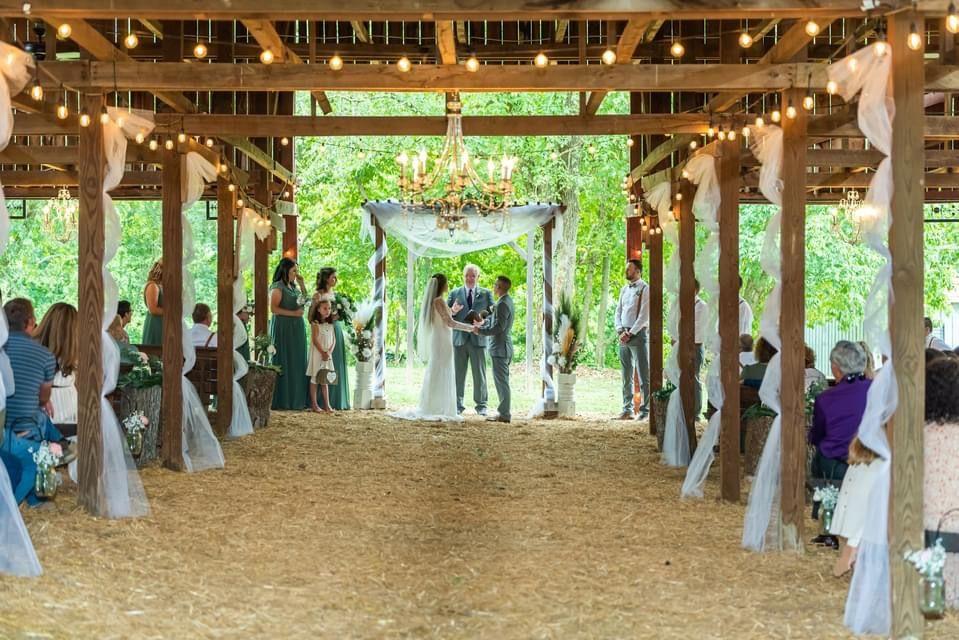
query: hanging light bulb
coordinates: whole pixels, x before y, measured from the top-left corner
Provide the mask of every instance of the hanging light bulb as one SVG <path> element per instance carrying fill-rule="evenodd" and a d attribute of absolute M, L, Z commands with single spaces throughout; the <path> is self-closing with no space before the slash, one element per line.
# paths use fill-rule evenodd
<path fill-rule="evenodd" d="M 695 140 L 690 141 L 689 146 L 690 149 L 693 150 L 697 149 L 698 145 L 698 141 L 694 139 Z"/>
<path fill-rule="evenodd" d="M 61 101 L 58 105 L 56 111 L 57 118 L 61 120 L 66 120 L 69 116 L 69 110 L 65 103 Z"/>
<path fill-rule="evenodd" d="M 922 48 L 923 42 L 922 36 L 919 33 L 915 22 L 913 22 L 910 27 L 910 32 L 907 37 L 907 46 L 914 51 L 918 51 Z"/>
<path fill-rule="evenodd" d="M 131 31 L 132 32 L 128 33 L 124 39 L 124 46 L 128 49 L 133 49 L 137 47 L 139 43 L 139 39 L 135 32 Z"/>
<path fill-rule="evenodd" d="M 786 117 L 791 120 L 797 118 L 797 111 L 793 104 L 790 102 L 787 107 L 785 113 Z"/>
<path fill-rule="evenodd" d="M 151 139 L 148 144 L 149 149 L 152 151 L 156 151 L 158 148 L 158 143 L 156 139 Z"/>
<path fill-rule="evenodd" d="M 79 115 L 79 124 L 83 127 L 87 127 L 91 122 L 91 118 L 87 111 L 85 107 L 83 107 Z"/>
<path fill-rule="evenodd" d="M 475 55 L 471 55 L 465 62 L 465 68 L 470 72 L 476 72 L 479 68 L 479 62 Z"/>
<path fill-rule="evenodd" d="M 266 65 L 272 64 L 275 58 L 274 53 L 269 49 L 265 49 L 260 53 L 259 58 L 262 63 Z"/>
<path fill-rule="evenodd" d="M 61 40 L 66 40 L 71 36 L 72 32 L 72 26 L 68 23 L 61 23 L 57 28 L 57 37 Z"/>
<path fill-rule="evenodd" d="M 813 37 L 817 36 L 820 32 L 821 28 L 819 24 L 813 20 L 808 20 L 805 25 L 805 32 L 809 37 Z"/>
<path fill-rule="evenodd" d="M 635 141 L 632 137 L 628 137 L 626 143 L 627 147 L 632 147 L 635 145 Z"/>
<path fill-rule="evenodd" d="M 233 192 L 235 191 L 236 187 L 235 185 L 231 183 L 231 184 L 228 185 L 228 191 Z"/>
<path fill-rule="evenodd" d="M 406 72 L 410 71 L 411 67 L 411 62 L 408 57 L 402 56 L 397 62 L 397 67 L 400 72 Z"/>
<path fill-rule="evenodd" d="M 678 59 L 684 55 L 685 51 L 685 46 L 678 40 L 673 42 L 670 48 L 670 52 L 673 57 Z"/>
<path fill-rule="evenodd" d="M 341 70 L 344 63 L 342 58 L 338 54 L 334 54 L 329 61 L 329 65 L 332 70 L 337 71 Z"/>
<path fill-rule="evenodd" d="M 23 2 L 21 6 L 22 11 L 24 15 L 28 16 L 31 15 L 32 10 L 32 6 L 31 2 Z"/>
<path fill-rule="evenodd" d="M 607 65 L 611 65 L 615 63 L 617 58 L 615 51 L 611 48 L 607 48 L 601 55 L 601 61 Z"/>
<path fill-rule="evenodd" d="M 125 122 L 125 120 L 122 114 L 117 117 L 116 122 L 117 126 L 121 128 L 121 130 Z"/>
<path fill-rule="evenodd" d="M 885 55 L 888 49 L 888 46 L 886 42 L 880 40 L 875 43 L 875 51 L 877 56 L 881 57 Z M 858 64 L 855 58 L 850 58 L 848 64 L 850 71 L 854 72 L 856 69 Z"/>
<path fill-rule="evenodd" d="M 721 128 L 720 128 L 718 132 L 717 133 L 717 137 L 719 141 L 723 141 L 726 139 L 727 135 L 725 130 Z"/>
<path fill-rule="evenodd" d="M 714 137 L 716 132 L 715 129 L 711 123 L 708 127 L 707 132 L 707 136 L 708 138 L 712 138 Z"/>
<path fill-rule="evenodd" d="M 741 132 L 743 137 L 744 138 L 748 138 L 750 135 L 750 131 L 749 127 L 744 125 Z"/>
<path fill-rule="evenodd" d="M 539 68 L 545 68 L 548 64 L 549 60 L 545 53 L 539 52 L 534 59 L 534 65 Z"/>
<path fill-rule="evenodd" d="M 765 124 L 764 120 L 761 116 L 757 116 L 754 123 L 757 128 L 763 128 Z"/>
<path fill-rule="evenodd" d="M 284 136 L 284 137 L 281 138 L 280 142 L 282 146 L 288 146 L 289 144 L 289 138 Z"/>
<path fill-rule="evenodd" d="M 740 46 L 745 49 L 750 48 L 754 43 L 754 39 L 748 32 L 744 31 L 740 34 L 738 42 Z"/>
<path fill-rule="evenodd" d="M 770 115 L 772 122 L 777 123 L 781 122 L 781 113 L 778 109 L 774 109 L 771 113 Z"/>
<path fill-rule="evenodd" d="M 734 141 L 736 138 L 736 134 L 737 136 L 735 129 L 731 128 L 730 129 L 727 134 L 727 139 L 730 141 Z"/>
<path fill-rule="evenodd" d="M 219 172 L 225 174 L 226 174 L 228 170 L 228 166 L 225 161 L 219 164 Z"/>
<path fill-rule="evenodd" d="M 42 101 L 44 94 L 42 87 L 38 83 L 34 83 L 30 90 L 30 94 L 33 100 L 38 101 Z"/>
<path fill-rule="evenodd" d="M 682 193 L 676 193 L 675 196 L 675 200 L 680 201 L 683 199 Z"/>
<path fill-rule="evenodd" d="M 814 97 L 810 94 L 808 94 L 803 97 L 802 104 L 803 108 L 807 111 L 811 111 L 815 106 L 815 102 Z"/>
<path fill-rule="evenodd" d="M 164 147 L 168 150 L 173 150 L 174 148 L 174 142 L 172 138 L 168 137 L 165 141 L 164 143 Z"/>
<path fill-rule="evenodd" d="M 141 144 L 144 142 L 145 138 L 145 134 L 141 131 L 135 135 L 135 141 L 137 144 Z"/>
<path fill-rule="evenodd" d="M 187 140 L 187 136 L 184 131 L 180 131 L 177 136 L 177 140 L 180 144 L 184 144 Z"/>
<path fill-rule="evenodd" d="M 945 27 L 949 32 L 954 34 L 959 33 L 959 14 L 957 14 L 955 3 L 950 2 L 947 12 L 945 23 Z"/>
<path fill-rule="evenodd" d="M 99 120 L 102 125 L 106 125 L 110 120 L 109 114 L 105 105 L 102 105 L 100 111 Z"/>
<path fill-rule="evenodd" d="M 838 91 L 838 85 L 835 80 L 830 80 L 827 82 L 826 89 L 827 93 L 831 95 L 835 95 Z"/>
<path fill-rule="evenodd" d="M 212 148 L 214 144 L 214 142 L 213 138 L 209 137 L 205 139 L 205 145 L 208 147 Z"/>
<path fill-rule="evenodd" d="M 238 198 L 236 202 L 236 206 L 241 209 L 244 205 L 244 201 L 242 198 Z"/>
<path fill-rule="evenodd" d="M 193 50 L 194 57 L 198 59 L 202 59 L 206 57 L 208 53 L 208 49 L 206 45 L 202 42 L 197 42 Z"/>

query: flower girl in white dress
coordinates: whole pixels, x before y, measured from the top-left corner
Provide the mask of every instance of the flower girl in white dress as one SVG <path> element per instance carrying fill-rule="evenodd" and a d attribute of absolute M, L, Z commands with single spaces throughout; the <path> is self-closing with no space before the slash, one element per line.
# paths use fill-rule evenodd
<path fill-rule="evenodd" d="M 335 383 L 335 371 L 332 357 L 332 353 L 336 345 L 334 320 L 332 313 L 332 294 L 323 294 L 311 310 L 310 317 L 311 338 L 307 374 L 310 380 L 310 391 L 311 411 L 333 413 L 329 399 L 328 384 Z M 321 410 L 316 401 L 316 393 L 318 384 L 321 389 L 324 405 Z"/>

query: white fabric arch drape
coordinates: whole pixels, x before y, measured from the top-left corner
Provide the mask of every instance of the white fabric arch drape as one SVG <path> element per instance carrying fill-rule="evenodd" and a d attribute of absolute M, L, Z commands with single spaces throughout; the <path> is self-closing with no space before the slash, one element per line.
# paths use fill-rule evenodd
<path fill-rule="evenodd" d="M 709 400 L 716 410 L 710 418 L 703 436 L 689 465 L 681 491 L 682 497 L 703 497 L 703 488 L 714 457 L 714 448 L 719 438 L 724 395 L 720 377 L 720 365 L 719 356 L 721 342 L 718 330 L 719 314 L 719 286 L 718 269 L 719 247 L 719 212 L 721 201 L 721 193 L 716 167 L 716 159 L 711 152 L 715 147 L 711 145 L 689 160 L 685 168 L 691 182 L 698 186 L 692 207 L 695 218 L 709 232 L 706 241 L 695 260 L 696 274 L 702 288 L 707 294 L 707 315 L 704 337 L 705 358 L 710 360 L 707 376 L 706 388 Z"/>
<path fill-rule="evenodd" d="M 760 322 L 760 336 L 777 349 L 777 353 L 768 363 L 759 392 L 761 401 L 776 413 L 764 446 L 750 492 L 742 539 L 742 547 L 756 551 L 779 547 L 779 526 L 770 526 L 774 518 L 779 518 L 777 506 L 781 493 L 781 398 L 781 375 L 779 322 L 781 306 L 782 278 L 779 239 L 781 229 L 783 142 L 783 133 L 779 127 L 770 125 L 765 127 L 752 127 L 752 152 L 760 162 L 759 190 L 776 209 L 767 224 L 760 260 L 762 268 L 773 281 L 773 288 L 765 301 Z"/>
<path fill-rule="evenodd" d="M 678 249 L 679 239 L 678 225 L 673 215 L 671 185 L 667 183 L 660 183 L 644 194 L 645 201 L 657 212 L 665 241 L 673 245 L 674 249 L 664 271 L 664 287 L 670 298 L 670 305 L 666 320 L 667 331 L 674 343 L 664 367 L 665 376 L 676 388 L 669 398 L 666 414 L 665 424 L 657 427 L 664 429 L 662 460 L 665 465 L 678 467 L 685 466 L 689 460 L 689 444 L 681 398 L 680 385 L 680 370 L 678 362 L 679 317 L 680 262 Z"/>
<path fill-rule="evenodd" d="M 24 576 L 37 576 L 43 572 L 12 491 L 9 477 L 4 466 L 0 462 L 0 573 Z M 11 106 L 11 95 L 19 94 L 29 81 L 34 65 L 32 56 L 4 42 L 0 42 L 0 73 L 3 79 L 0 83 L 0 150 L 5 149 L 9 142 L 13 128 L 13 112 Z M 2 189 L 0 185 L 0 256 L 6 249 L 9 238 L 9 217 Z M 0 357 L 7 358 L 2 349 L 8 339 L 8 329 L 4 314 L 0 311 Z M 5 409 L 7 392 L 0 376 L 0 410 Z"/>
<path fill-rule="evenodd" d="M 107 397 L 115 388 L 119 373 L 120 359 L 119 347 L 106 331 L 117 314 L 118 286 L 109 269 L 109 264 L 118 251 L 121 240 L 121 228 L 120 219 L 109 192 L 120 184 L 125 170 L 128 139 L 140 133 L 147 135 L 154 129 L 153 113 L 139 110 L 131 111 L 115 108 L 108 108 L 109 121 L 103 125 L 103 141 L 106 159 L 106 171 L 103 184 L 103 200 L 105 229 L 102 274 L 104 293 L 104 306 L 101 341 L 104 379 L 101 398 L 102 466 L 100 481 L 106 517 L 117 518 L 142 516 L 149 513 L 149 505 L 135 464 L 119 422 Z"/>
<path fill-rule="evenodd" d="M 872 145 L 885 155 L 871 181 L 860 211 L 863 242 L 884 259 L 865 302 L 864 334 L 868 344 L 879 351 L 886 361 L 879 370 L 868 391 L 866 408 L 857 434 L 862 443 L 879 455 L 880 470 L 868 499 L 867 519 L 846 604 L 844 622 L 854 633 L 888 635 L 891 623 L 891 598 L 888 535 L 887 529 L 892 453 L 884 428 L 898 405 L 898 391 L 889 330 L 889 304 L 892 298 L 892 258 L 886 242 L 892 219 L 892 169 L 890 160 L 894 106 L 890 95 L 891 49 L 888 43 L 879 41 L 828 67 L 829 78 L 837 84 L 841 96 L 848 101 L 859 93 L 858 125 Z"/>
<path fill-rule="evenodd" d="M 195 257 L 193 231 L 185 212 L 202 196 L 205 183 L 217 179 L 216 167 L 196 152 L 188 152 L 184 159 L 185 166 L 183 200 L 181 209 L 183 246 L 182 295 L 182 309 L 184 316 L 180 318 L 182 326 L 184 362 L 182 372 L 181 386 L 183 395 L 182 450 L 185 471 L 191 472 L 224 467 L 224 460 L 221 448 L 212 430 L 205 410 L 194 386 L 186 377 L 195 365 L 196 355 L 185 320 L 186 315 L 191 315 L 195 304 L 195 286 L 190 267 Z"/>
<path fill-rule="evenodd" d="M 248 362 L 235 350 L 250 340 L 246 328 L 236 315 L 247 303 L 243 272 L 252 267 L 254 256 L 254 227 L 259 218 L 252 209 L 244 208 L 237 217 L 238 233 L 238 245 L 235 249 L 237 257 L 237 277 L 233 283 L 233 394 L 232 413 L 228 436 L 234 438 L 245 436 L 253 433 L 253 427 L 245 395 L 239 382 L 248 372 Z"/>

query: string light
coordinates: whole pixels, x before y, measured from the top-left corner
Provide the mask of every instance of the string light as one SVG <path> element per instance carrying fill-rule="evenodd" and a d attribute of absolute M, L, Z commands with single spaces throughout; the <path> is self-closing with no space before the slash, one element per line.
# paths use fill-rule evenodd
<path fill-rule="evenodd" d="M 545 68 L 548 64 L 549 60 L 545 53 L 539 52 L 534 59 L 534 65 L 539 68 Z"/>
<path fill-rule="evenodd" d="M 743 138 L 747 138 L 750 136 L 750 132 L 749 127 L 744 125 L 742 129 L 742 134 Z"/>
<path fill-rule="evenodd" d="M 738 40 L 739 44 L 742 48 L 747 49 L 751 47 L 754 43 L 754 39 L 748 32 L 744 31 L 740 35 Z"/>
<path fill-rule="evenodd" d="M 708 127 L 707 132 L 707 136 L 708 138 L 712 138 L 714 137 L 716 132 L 715 129 L 711 123 Z"/>
<path fill-rule="evenodd" d="M 807 111 L 811 111 L 815 106 L 815 102 L 814 97 L 810 94 L 806 94 L 802 100 L 802 104 L 803 108 Z"/>
<path fill-rule="evenodd" d="M 269 49 L 265 49 L 260 53 L 259 58 L 262 63 L 266 65 L 272 64 L 275 58 L 274 53 Z"/>
<path fill-rule="evenodd" d="M 764 120 L 761 116 L 757 116 L 754 123 L 757 128 L 763 128 L 765 124 Z"/>
<path fill-rule="evenodd" d="M 907 46 L 914 51 L 918 51 L 922 48 L 923 42 L 922 36 L 919 33 L 915 22 L 913 22 L 910 27 L 910 32 L 907 38 Z"/>
<path fill-rule="evenodd" d="M 141 131 L 135 135 L 135 141 L 137 144 L 141 144 L 144 142 L 145 138 L 145 134 Z"/>
<path fill-rule="evenodd" d="M 79 124 L 83 127 L 87 127 L 91 122 L 91 118 L 85 107 L 83 107 L 79 115 Z"/>
<path fill-rule="evenodd" d="M 677 201 L 681 201 L 683 198 L 682 193 L 677 193 L 675 194 L 675 198 Z"/>
<path fill-rule="evenodd" d="M 408 57 L 402 56 L 397 62 L 397 67 L 400 72 L 406 72 L 410 71 L 411 67 L 411 62 Z"/>
<path fill-rule="evenodd" d="M 177 140 L 180 144 L 184 144 L 187 140 L 187 136 L 184 131 L 180 131 L 177 136 Z"/>
<path fill-rule="evenodd" d="M 30 94 L 33 100 L 38 101 L 42 101 L 44 94 L 42 87 L 39 84 L 35 83 L 31 86 Z"/>
<path fill-rule="evenodd" d="M 227 173 L 228 167 L 226 163 L 227 162 L 221 162 L 219 165 L 219 172 L 225 174 Z"/>
<path fill-rule="evenodd" d="M 717 137 L 719 141 L 723 141 L 726 139 L 727 135 L 725 130 L 721 128 L 720 128 L 718 132 L 717 133 Z"/>
<path fill-rule="evenodd" d="M 698 146 L 698 141 L 694 139 L 695 140 L 690 141 L 689 146 L 690 150 L 695 150 Z"/>
<path fill-rule="evenodd" d="M 835 95 L 838 91 L 838 85 L 835 80 L 830 80 L 827 82 L 826 89 L 827 93 L 831 95 Z"/>
<path fill-rule="evenodd" d="M 819 24 L 813 20 L 808 20 L 805 25 L 805 32 L 809 37 L 813 37 L 817 36 L 820 32 L 821 28 Z"/>
<path fill-rule="evenodd" d="M 197 42 L 193 50 L 194 58 L 201 59 L 205 58 L 208 53 L 208 49 L 206 45 L 202 42 Z"/>
<path fill-rule="evenodd" d="M 673 42 L 670 48 L 670 52 L 673 57 L 678 59 L 684 55 L 685 51 L 685 46 L 678 40 Z"/>
<path fill-rule="evenodd" d="M 601 55 L 601 60 L 604 64 L 611 65 L 615 63 L 617 58 L 615 51 L 611 48 L 607 48 Z"/>
<path fill-rule="evenodd" d="M 475 55 L 470 55 L 470 57 L 466 60 L 465 65 L 466 70 L 470 72 L 476 72 L 479 68 L 479 62 Z"/>
<path fill-rule="evenodd" d="M 289 144 L 289 138 L 284 136 L 284 137 L 281 138 L 280 142 L 282 146 L 288 146 Z"/>
<path fill-rule="evenodd" d="M 626 143 L 627 147 L 633 147 L 635 143 L 634 139 L 632 137 L 628 137 Z"/>
<path fill-rule="evenodd" d="M 781 122 L 781 113 L 778 109 L 774 109 L 771 113 L 770 115 L 772 122 L 777 123 Z"/>
<path fill-rule="evenodd" d="M 736 134 L 737 136 L 735 129 L 730 128 L 730 129 L 727 134 L 727 139 L 730 141 L 734 141 L 736 138 Z"/>
<path fill-rule="evenodd" d="M 947 12 L 945 23 L 945 27 L 949 32 L 954 34 L 959 33 L 959 14 L 957 14 L 955 3 L 950 2 Z"/>
<path fill-rule="evenodd" d="M 99 120 L 102 125 L 106 125 L 110 120 L 109 114 L 105 105 L 100 108 Z"/>
<path fill-rule="evenodd" d="M 888 44 L 884 41 L 877 41 L 875 45 L 876 54 L 881 57 L 887 53 L 888 49 Z M 858 63 L 855 58 L 850 58 L 849 63 L 850 71 L 855 71 Z"/>
<path fill-rule="evenodd" d="M 344 63 L 342 58 L 338 54 L 334 54 L 329 61 L 329 65 L 332 71 L 338 71 L 342 69 Z"/>
<path fill-rule="evenodd" d="M 32 8 L 32 4 L 29 2 L 23 2 L 21 8 L 24 15 L 28 16 L 31 14 Z"/>
<path fill-rule="evenodd" d="M 173 150 L 174 148 L 174 144 L 173 139 L 168 137 L 165 141 L 164 143 L 164 147 L 168 150 Z"/>
<path fill-rule="evenodd" d="M 121 115 L 117 117 L 116 123 L 118 127 L 122 128 L 124 124 L 125 120 L 123 116 Z"/>
<path fill-rule="evenodd" d="M 785 114 L 787 118 L 791 120 L 797 118 L 797 111 L 791 101 L 787 106 Z"/>
<path fill-rule="evenodd" d="M 238 198 L 236 202 L 236 206 L 240 208 L 242 208 L 244 205 L 244 200 L 240 198 Z"/>
<path fill-rule="evenodd" d="M 149 149 L 152 151 L 156 151 L 158 148 L 158 143 L 156 139 L 151 139 L 148 144 Z"/>
<path fill-rule="evenodd" d="M 66 40 L 71 36 L 72 32 L 72 26 L 68 23 L 63 23 L 58 26 L 57 31 L 57 37 L 61 40 Z"/>
<path fill-rule="evenodd" d="M 69 110 L 65 102 L 61 101 L 58 105 L 56 111 L 57 118 L 61 120 L 66 120 L 69 116 Z"/>
<path fill-rule="evenodd" d="M 212 148 L 214 144 L 214 142 L 213 138 L 208 137 L 205 141 L 206 146 Z"/>
<path fill-rule="evenodd" d="M 231 183 L 231 184 L 228 185 L 228 191 L 233 192 L 235 191 L 236 187 L 235 185 Z"/>
<path fill-rule="evenodd" d="M 124 46 L 128 49 L 133 49 L 137 47 L 139 43 L 139 39 L 135 32 L 131 31 L 127 35 L 124 39 Z"/>

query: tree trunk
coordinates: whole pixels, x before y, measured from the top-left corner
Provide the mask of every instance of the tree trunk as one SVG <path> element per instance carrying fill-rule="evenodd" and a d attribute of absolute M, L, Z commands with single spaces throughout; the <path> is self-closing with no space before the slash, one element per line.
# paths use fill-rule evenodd
<path fill-rule="evenodd" d="M 158 458 L 158 451 L 160 428 L 160 414 L 162 387 L 158 385 L 153 387 L 139 388 L 128 387 L 123 389 L 120 395 L 120 411 L 116 418 L 121 422 L 137 410 L 141 412 L 148 418 L 149 423 L 143 434 L 143 442 L 141 454 L 135 457 L 136 465 L 141 467 Z"/>
<path fill-rule="evenodd" d="M 563 192 L 563 203 L 566 207 L 563 216 L 563 232 L 553 263 L 558 266 L 554 291 L 558 294 L 554 300 L 557 305 L 562 296 L 572 298 L 575 286 L 578 229 L 580 212 L 577 175 L 579 177 L 582 162 L 583 138 L 578 136 L 571 136 L 565 146 L 567 184 Z M 577 95 L 573 93 L 568 93 L 570 109 L 576 108 Z"/>
<path fill-rule="evenodd" d="M 597 323 L 597 336 L 596 347 L 597 365 L 600 369 L 605 367 L 606 324 L 606 317 L 609 300 L 609 287 L 611 259 L 609 255 L 606 255 L 603 260 L 603 265 L 601 287 L 601 295 Z"/>
<path fill-rule="evenodd" d="M 595 254 L 588 251 L 586 260 L 587 264 L 587 273 L 585 283 L 585 290 L 583 300 L 583 307 L 584 312 L 583 319 L 583 335 L 580 341 L 582 344 L 586 344 L 588 340 L 590 332 L 590 312 L 594 296 L 593 292 L 595 275 L 595 263 L 594 259 Z"/>

